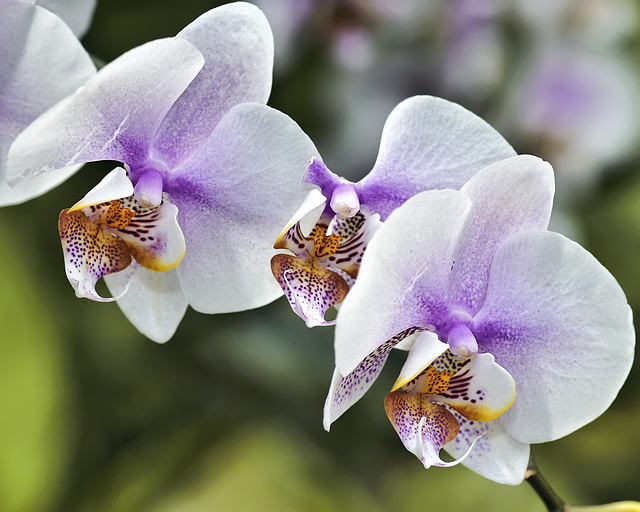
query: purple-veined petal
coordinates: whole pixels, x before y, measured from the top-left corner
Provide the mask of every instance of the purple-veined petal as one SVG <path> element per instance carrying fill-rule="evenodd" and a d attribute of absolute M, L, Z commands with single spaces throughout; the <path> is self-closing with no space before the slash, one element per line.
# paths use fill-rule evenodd
<path fill-rule="evenodd" d="M 308 327 L 324 325 L 333 325 L 335 321 L 325 321 L 325 315 L 328 309 L 343 301 L 349 290 L 349 286 L 343 277 L 328 269 L 313 258 L 301 258 L 285 254 L 277 254 L 271 260 L 271 268 L 274 276 L 280 285 L 295 312 L 303 319 Z"/>
<path fill-rule="evenodd" d="M 419 329 L 409 328 L 386 341 L 370 354 L 349 374 L 345 377 L 335 368 L 329 392 L 325 402 L 323 416 L 323 423 L 325 430 L 329 431 L 330 425 L 363 396 L 377 378 L 381 371 L 391 350 L 403 340 L 415 334 Z"/>
<path fill-rule="evenodd" d="M 603 266 L 589 253 L 577 244 L 556 233 L 535 230 L 521 232 L 511 236 L 498 248 L 493 260 L 485 302 L 474 319 L 473 329 L 480 347 L 494 355 L 497 360 L 516 380 L 517 394 L 514 404 L 500 419 L 507 432 L 518 441 L 526 443 L 548 442 L 568 434 L 596 418 L 607 409 L 617 394 L 631 368 L 635 339 L 631 312 L 621 287 Z"/>
<path fill-rule="evenodd" d="M 392 336 L 411 326 L 419 326 L 431 330 L 449 317 L 448 302 L 448 279 L 454 260 L 454 252 L 459 238 L 463 237 L 470 223 L 471 203 L 463 194 L 450 190 L 425 192 L 415 196 L 394 212 L 380 228 L 372 239 L 364 255 L 357 280 L 341 306 L 338 316 L 335 341 L 336 365 L 341 374 L 350 374 L 364 358 Z"/>
<path fill-rule="evenodd" d="M 82 38 L 89 28 L 96 5 L 97 0 L 37 0 L 36 3 L 60 17 L 69 27 L 78 38 Z"/>
<path fill-rule="evenodd" d="M 273 62 L 273 36 L 264 14 L 255 6 L 241 1 L 212 9 L 198 18 L 182 30 L 176 37 L 189 41 L 204 55 L 204 67 L 173 105 L 160 126 L 153 142 L 152 156 L 172 168 L 185 161 L 209 136 L 213 129 L 230 108 L 240 103 L 251 102 L 266 104 L 271 89 Z"/>
<path fill-rule="evenodd" d="M 456 256 L 456 261 L 451 278 L 452 300 L 472 317 L 482 303 L 486 289 L 491 261 L 496 249 L 502 241 L 514 232 L 532 228 L 546 229 L 550 218 L 554 188 L 554 178 L 551 166 L 539 158 L 527 155 L 519 155 L 494 164 L 482 170 L 472 178 L 462 187 L 461 192 L 473 201 L 474 216 L 473 225 L 467 238 Z"/>
<path fill-rule="evenodd" d="M 440 449 L 455 438 L 459 430 L 459 425 L 454 415 L 444 407 L 431 402 L 426 395 L 394 391 L 385 397 L 385 407 L 387 415 L 407 450 L 417 456 L 426 468 L 433 466 L 447 467 L 461 463 L 464 457 L 451 462 L 444 462 L 439 455 Z"/>
<path fill-rule="evenodd" d="M 135 260 L 142 266 L 152 271 L 168 271 L 178 266 L 184 257 L 186 249 L 185 240 L 177 219 L 178 209 L 165 193 L 161 206 L 146 208 L 138 206 L 133 195 L 121 202 L 122 207 L 130 209 L 136 213 L 125 228 L 114 230 L 114 234 L 124 241 Z"/>
<path fill-rule="evenodd" d="M 459 189 L 476 173 L 488 165 L 514 155 L 515 152 L 499 133 L 482 119 L 460 106 L 444 99 L 427 96 L 416 96 L 403 101 L 391 112 L 384 126 L 378 157 L 373 169 L 357 186 L 361 203 L 370 205 L 385 220 L 392 211 L 412 196 L 422 191 L 448 188 Z"/>
<path fill-rule="evenodd" d="M 469 447 L 475 442 L 475 445 L 462 464 L 483 477 L 502 484 L 515 485 L 519 484 L 523 481 L 527 467 L 530 449 L 528 444 L 524 444 L 515 440 L 504 430 L 499 419 L 488 422 L 478 422 L 469 420 L 452 409 L 451 411 L 459 423 L 460 430 L 455 439 L 444 446 L 444 450 L 454 457 L 461 457 L 469 451 Z"/>
<path fill-rule="evenodd" d="M 54 104 L 73 92 L 95 74 L 95 68 L 89 56 L 67 26 L 56 16 L 42 8 L 24 3 L 10 3 L 0 3 L 0 44 L 3 54 L 0 64 L 0 205 L 16 204 L 40 195 L 62 182 L 77 170 L 79 166 L 62 170 L 50 175 L 10 188 L 5 180 L 7 170 L 5 161 L 11 143 L 28 124 Z"/>
<path fill-rule="evenodd" d="M 42 115 L 17 137 L 9 152 L 7 179 L 12 184 L 44 172 L 90 161 L 115 160 L 133 165 L 143 165 L 148 158 L 149 144 L 160 123 L 173 103 L 197 74 L 203 63 L 202 54 L 186 40 L 171 38 L 153 41 L 127 52 L 103 68 L 73 95 L 63 100 Z"/>
<path fill-rule="evenodd" d="M 450 347 L 446 344 L 441 342 L 435 333 L 429 332 L 423 332 L 416 338 L 411 347 L 399 376 L 391 390 L 392 392 L 397 390 L 412 380 L 418 375 L 437 358 Z"/>
<path fill-rule="evenodd" d="M 176 269 L 165 272 L 157 272 L 146 269 L 134 261 L 128 268 L 121 272 L 105 276 L 105 280 L 111 292 L 116 296 L 122 295 L 117 301 L 118 305 L 131 323 L 143 334 L 158 343 L 163 343 L 169 340 L 175 332 L 188 306 L 187 300 L 182 292 Z"/>
<path fill-rule="evenodd" d="M 282 291 L 271 273 L 269 262 L 273 254 L 273 244 L 288 220 L 308 194 L 310 187 L 301 183 L 308 161 L 317 151 L 310 139 L 288 116 L 263 105 L 246 103 L 232 108 L 216 127 L 208 141 L 197 155 L 174 173 L 164 186 L 180 209 L 178 220 L 186 239 L 187 252 L 178 270 L 183 290 L 193 308 L 206 313 L 238 311 L 262 306 L 280 296 Z"/>
<path fill-rule="evenodd" d="M 71 212 L 76 211 L 90 206 L 108 202 L 118 199 L 121 199 L 132 195 L 134 191 L 134 187 L 128 177 L 125 169 L 121 167 L 117 167 L 109 173 L 91 190 L 79 201 L 67 211 Z"/>
<path fill-rule="evenodd" d="M 476 354 L 466 366 L 451 378 L 447 391 L 433 398 L 436 402 L 447 404 L 468 419 L 481 422 L 486 422 L 496 419 L 511 407 L 516 396 L 516 385 L 511 375 L 503 368 L 495 362 L 493 355 L 489 354 Z"/>

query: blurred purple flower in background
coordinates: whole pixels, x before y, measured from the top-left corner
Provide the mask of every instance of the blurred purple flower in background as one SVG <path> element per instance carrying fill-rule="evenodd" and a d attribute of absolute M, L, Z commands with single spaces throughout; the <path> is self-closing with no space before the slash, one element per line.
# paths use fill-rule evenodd
<path fill-rule="evenodd" d="M 460 190 L 428 191 L 413 197 L 390 215 L 371 242 L 363 259 L 359 277 L 339 311 L 335 339 L 336 369 L 325 407 L 325 429 L 366 393 L 379 374 L 391 350 L 401 343 L 410 350 L 403 370 L 386 402 L 388 415 L 406 447 L 420 458 L 425 465 L 450 465 L 439 460 L 438 451 L 443 448 L 478 474 L 500 483 L 515 484 L 522 482 L 529 458 L 529 444 L 552 441 L 570 433 L 598 417 L 611 405 L 632 366 L 635 338 L 631 310 L 619 285 L 588 251 L 563 236 L 546 230 L 550 217 L 555 181 L 550 165 L 537 158 L 522 154 L 493 164 L 472 177 Z M 515 402 L 513 397 L 508 375 L 515 381 Z"/>
<path fill-rule="evenodd" d="M 264 105 L 270 93 L 273 61 L 272 35 L 264 15 L 254 6 L 240 2 L 223 6 L 205 13 L 172 38 L 156 40 L 129 51 L 105 67 L 80 90 L 45 113 L 17 138 L 9 153 L 9 171 L 15 183 L 51 170 L 91 161 L 116 160 L 125 164 L 131 186 L 122 183 L 120 173 L 115 189 L 100 187 L 78 204 L 73 218 L 61 217 L 68 275 L 78 294 L 102 301 L 92 288 L 102 274 L 124 313 L 142 333 L 159 343 L 170 339 L 189 305 L 203 313 L 222 313 L 259 307 L 282 295 L 267 266 L 273 240 L 310 188 L 300 185 L 307 161 L 317 153 L 311 141 L 290 118 Z M 127 230 L 130 237 L 152 236 L 154 259 L 165 250 L 167 232 L 146 224 L 143 231 L 134 228 L 142 208 L 154 208 L 169 202 L 178 208 L 177 222 L 187 244 L 183 260 L 175 262 L 178 249 L 167 249 L 178 267 L 163 273 L 148 269 L 143 256 L 132 253 L 135 261 L 126 266 L 126 251 L 105 243 L 104 230 L 122 239 Z M 77 258 L 101 259 L 99 264 L 78 262 Z M 109 225 L 108 212 L 116 216 L 116 224 Z M 88 222 L 78 222 L 78 215 L 85 215 Z M 180 245 L 178 234 L 170 238 Z"/>

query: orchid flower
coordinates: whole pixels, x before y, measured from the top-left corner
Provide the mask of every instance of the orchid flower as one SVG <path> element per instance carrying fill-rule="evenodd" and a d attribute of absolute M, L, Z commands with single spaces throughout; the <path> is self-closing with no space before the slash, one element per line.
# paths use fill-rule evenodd
<path fill-rule="evenodd" d="M 439 458 L 440 447 L 478 474 L 500 483 L 517 484 L 524 479 L 531 443 L 548 442 L 566 435 L 598 417 L 610 406 L 631 368 L 635 340 L 631 310 L 618 283 L 589 252 L 560 234 L 547 231 L 554 190 L 553 170 L 548 163 L 525 154 L 492 164 L 471 178 L 460 190 L 427 191 L 415 196 L 393 212 L 371 241 L 363 259 L 358 279 L 339 311 L 335 338 L 336 368 L 323 415 L 326 429 L 367 391 L 379 374 L 393 346 L 409 347 L 408 358 L 386 403 L 387 413 L 405 446 L 419 457 L 425 466 L 450 464 Z"/>
<path fill-rule="evenodd" d="M 174 37 L 153 41 L 130 51 L 106 66 L 77 92 L 41 116 L 15 140 L 9 155 L 9 169 L 15 182 L 54 169 L 96 160 L 115 160 L 123 163 L 73 207 L 62 212 L 59 224 L 68 278 L 79 296 L 101 301 L 116 300 L 127 317 L 144 334 L 159 343 L 170 339 L 189 305 L 203 313 L 232 312 L 261 306 L 282 295 L 269 270 L 272 240 L 311 188 L 301 185 L 305 164 L 317 152 L 311 141 L 289 117 L 264 105 L 270 93 L 273 52 L 271 31 L 261 11 L 250 4 L 239 2 L 208 11 Z M 95 291 L 95 284 L 103 275 L 114 297 L 104 298 Z"/>
<path fill-rule="evenodd" d="M 0 96 L 0 206 L 17 204 L 38 196 L 61 183 L 81 166 L 77 165 L 41 176 L 27 183 L 11 188 L 6 180 L 7 174 L 6 160 L 10 145 L 22 130 L 47 109 L 75 91 L 96 73 L 95 67 L 87 53 L 67 25 L 54 14 L 39 6 L 25 2 L 0 0 L 0 50 L 2 54 L 0 61 L 0 80 L 2 92 Z"/>
<path fill-rule="evenodd" d="M 377 160 L 371 172 L 355 184 L 332 173 L 318 157 L 309 163 L 304 182 L 318 186 L 319 190 L 313 190 L 277 239 L 274 248 L 287 251 L 272 257 L 272 270 L 295 312 L 310 326 L 334 324 L 324 319 L 326 311 L 343 300 L 357 275 L 363 253 L 373 233 L 392 211 L 412 196 L 422 191 L 449 188 L 458 189 L 473 175 L 487 165 L 516 154 L 510 145 L 487 123 L 462 107 L 443 99 L 426 96 L 416 96 L 403 101 L 391 112 L 384 126 Z"/>

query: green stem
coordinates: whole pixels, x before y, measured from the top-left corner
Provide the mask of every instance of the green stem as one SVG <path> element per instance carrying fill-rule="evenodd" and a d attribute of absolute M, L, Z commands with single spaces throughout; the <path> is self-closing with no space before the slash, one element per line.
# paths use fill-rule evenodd
<path fill-rule="evenodd" d="M 566 508 L 565 504 L 540 472 L 532 455 L 531 454 L 525 478 L 541 499 L 543 501 L 549 512 L 565 512 Z"/>

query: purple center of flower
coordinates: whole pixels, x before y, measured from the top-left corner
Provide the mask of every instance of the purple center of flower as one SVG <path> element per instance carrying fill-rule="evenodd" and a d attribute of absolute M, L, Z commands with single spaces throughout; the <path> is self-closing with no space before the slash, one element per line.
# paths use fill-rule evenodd
<path fill-rule="evenodd" d="M 340 218 L 352 218 L 360 209 L 360 203 L 357 192 L 352 184 L 348 183 L 342 183 L 333 189 L 330 201 L 330 207 Z"/>
<path fill-rule="evenodd" d="M 162 174 L 155 169 L 148 169 L 141 174 L 136 183 L 134 189 L 134 194 L 139 203 L 145 207 L 156 207 L 160 205 L 162 201 L 163 185 L 163 181 Z"/>
<path fill-rule="evenodd" d="M 469 328 L 463 324 L 458 324 L 449 331 L 447 342 L 449 345 L 449 350 L 456 355 L 463 358 L 469 358 L 478 352 L 478 346 L 475 337 Z"/>

